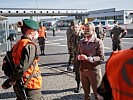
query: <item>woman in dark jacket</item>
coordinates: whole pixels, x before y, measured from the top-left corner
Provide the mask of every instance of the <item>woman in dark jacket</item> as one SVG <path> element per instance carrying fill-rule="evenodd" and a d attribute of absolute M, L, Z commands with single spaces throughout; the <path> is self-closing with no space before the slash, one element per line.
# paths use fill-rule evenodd
<path fill-rule="evenodd" d="M 85 38 L 81 40 L 80 39 L 79 46 L 79 51 L 78 60 L 80 60 L 80 70 L 81 82 L 83 87 L 84 93 L 84 100 L 91 100 L 90 91 L 90 87 L 91 85 L 94 94 L 95 100 L 99 100 L 99 95 L 97 93 L 97 88 L 100 84 L 102 79 L 102 75 L 101 70 L 100 61 L 103 61 L 104 59 L 104 48 L 102 40 L 98 39 L 95 35 L 95 27 L 90 23 L 89 23 L 85 25 L 84 34 Z"/>

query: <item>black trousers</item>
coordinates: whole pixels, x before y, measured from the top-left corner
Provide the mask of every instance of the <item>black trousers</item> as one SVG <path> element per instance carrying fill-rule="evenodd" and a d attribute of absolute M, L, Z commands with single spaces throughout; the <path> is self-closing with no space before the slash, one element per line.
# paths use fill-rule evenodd
<path fill-rule="evenodd" d="M 80 85 L 80 73 L 79 68 L 80 62 L 81 61 L 77 60 L 77 53 L 74 53 L 74 62 L 73 60 L 74 66 L 75 75 L 75 79 L 78 85 L 79 83 Z"/>
<path fill-rule="evenodd" d="M 44 50 L 45 46 L 45 38 L 43 37 L 38 37 L 39 47 L 40 45 L 40 50 Z"/>

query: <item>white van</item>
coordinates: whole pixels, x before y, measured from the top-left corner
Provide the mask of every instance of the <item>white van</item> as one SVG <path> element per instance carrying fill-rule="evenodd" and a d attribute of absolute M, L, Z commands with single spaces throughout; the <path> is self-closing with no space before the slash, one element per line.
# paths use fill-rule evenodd
<path fill-rule="evenodd" d="M 112 29 L 114 26 L 114 20 L 96 20 L 92 21 L 95 26 L 97 26 L 99 23 L 100 21 L 102 26 L 104 29 Z"/>

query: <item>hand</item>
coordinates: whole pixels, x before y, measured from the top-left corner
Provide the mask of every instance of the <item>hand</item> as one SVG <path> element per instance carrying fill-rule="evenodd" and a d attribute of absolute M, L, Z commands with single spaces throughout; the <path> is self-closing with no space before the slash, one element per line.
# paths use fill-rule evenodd
<path fill-rule="evenodd" d="M 80 55 L 78 55 L 78 60 L 87 60 L 88 59 L 86 55 L 82 54 Z"/>
<path fill-rule="evenodd" d="M 7 89 L 11 87 L 12 85 L 9 84 L 10 82 L 8 78 L 2 85 L 3 90 L 4 89 Z"/>

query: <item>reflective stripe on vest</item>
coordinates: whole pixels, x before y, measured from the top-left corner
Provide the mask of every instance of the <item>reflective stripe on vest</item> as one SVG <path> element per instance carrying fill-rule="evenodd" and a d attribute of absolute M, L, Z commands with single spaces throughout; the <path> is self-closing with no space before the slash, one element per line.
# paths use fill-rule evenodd
<path fill-rule="evenodd" d="M 109 59 L 106 65 L 106 71 L 107 77 L 109 81 L 110 85 L 111 86 L 114 100 L 133 100 L 133 75 L 132 77 L 133 69 L 133 50 L 129 49 L 125 50 L 123 50 L 116 52 L 115 51 Z"/>
<path fill-rule="evenodd" d="M 25 84 L 28 79 L 26 77 L 30 75 L 30 73 L 31 75 L 34 68 L 35 66 L 35 69 L 33 75 L 36 74 L 40 74 L 39 76 L 33 77 L 31 78 L 27 85 L 27 88 L 32 89 L 37 89 L 41 88 L 42 84 L 42 79 L 40 69 L 39 68 L 37 63 L 36 65 L 37 61 L 38 60 L 34 60 L 32 65 L 30 66 L 29 67 L 27 71 L 23 74 L 23 80 Z M 20 63 L 21 56 L 22 50 L 26 45 L 27 44 L 31 44 L 36 45 L 28 39 L 22 39 L 18 41 L 16 45 L 15 44 L 12 50 L 12 52 L 13 60 L 15 65 L 19 65 Z"/>

